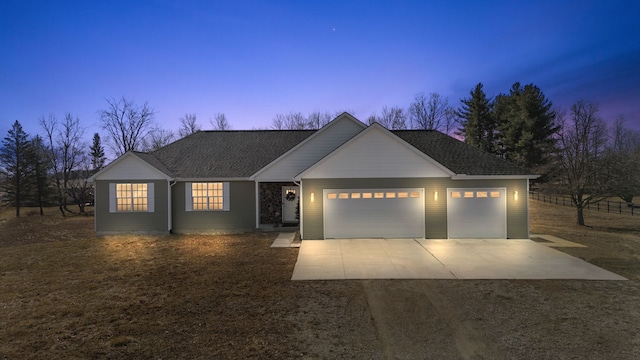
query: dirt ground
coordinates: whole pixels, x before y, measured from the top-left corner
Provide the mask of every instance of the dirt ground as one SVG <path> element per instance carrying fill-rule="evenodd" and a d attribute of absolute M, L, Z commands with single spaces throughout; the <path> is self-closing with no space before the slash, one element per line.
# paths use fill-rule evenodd
<path fill-rule="evenodd" d="M 627 281 L 529 280 L 432 280 L 290 281 L 298 249 L 270 249 L 275 233 L 257 233 L 223 236 L 119 236 L 96 238 L 92 230 L 92 218 L 80 216 L 63 219 L 53 212 L 44 217 L 33 215 L 17 219 L 3 214 L 0 218 L 0 359 L 149 358 L 185 358 L 425 359 L 637 359 L 640 353 L 640 219 L 587 213 L 588 228 L 573 225 L 572 209 L 532 201 L 532 233 L 550 234 L 589 246 L 562 250 L 631 279 Z"/>

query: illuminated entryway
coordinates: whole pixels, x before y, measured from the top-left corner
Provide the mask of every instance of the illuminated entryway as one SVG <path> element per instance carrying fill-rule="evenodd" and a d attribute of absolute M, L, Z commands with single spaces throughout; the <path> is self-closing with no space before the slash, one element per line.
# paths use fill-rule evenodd
<path fill-rule="evenodd" d="M 425 230 L 424 188 L 413 188 L 409 189 L 323 189 L 324 219 L 324 238 L 424 238 Z"/>
<path fill-rule="evenodd" d="M 282 223 L 294 223 L 298 222 L 296 213 L 296 209 L 298 205 L 299 193 L 299 186 L 283 186 L 282 189 Z"/>
<path fill-rule="evenodd" d="M 506 188 L 487 188 L 483 189 L 475 188 L 449 188 L 447 191 L 447 218 L 448 238 L 453 239 L 480 238 L 485 238 L 502 239 L 507 237 L 506 204 Z"/>

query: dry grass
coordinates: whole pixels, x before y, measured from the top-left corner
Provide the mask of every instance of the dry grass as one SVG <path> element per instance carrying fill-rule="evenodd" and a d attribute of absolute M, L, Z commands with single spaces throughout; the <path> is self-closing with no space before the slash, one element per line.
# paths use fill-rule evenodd
<path fill-rule="evenodd" d="M 38 216 L 4 220 L 0 232 L 0 358 L 159 358 L 268 357 L 283 357 L 290 350 L 288 342 L 283 341 L 290 327 L 282 317 L 293 300 L 290 277 L 297 253 L 292 250 L 272 251 L 269 247 L 274 238 L 273 234 L 252 233 L 241 236 L 119 236 L 96 238 L 92 233 L 92 218 L 78 217 L 65 219 L 52 214 L 42 218 Z"/>
<path fill-rule="evenodd" d="M 587 248 L 562 248 L 558 249 L 631 279 L 640 279 L 640 216 L 632 216 L 585 210 L 585 221 L 588 226 L 580 226 L 576 224 L 576 208 L 563 207 L 532 200 L 531 205 L 531 233 L 556 235 L 561 238 L 583 244 Z"/>
<path fill-rule="evenodd" d="M 623 282 L 547 281 L 337 281 L 295 282 L 289 281 L 298 251 L 294 249 L 269 249 L 276 234 L 253 233 L 230 236 L 119 236 L 96 238 L 93 232 L 93 218 L 81 216 L 62 219 L 54 208 L 43 217 L 35 215 L 14 219 L 9 208 L 0 215 L 0 359 L 149 358 L 381 358 L 386 344 L 400 344 L 400 354 L 419 356 L 429 350 L 433 358 L 458 359 L 465 340 L 481 345 L 477 358 L 634 358 L 640 350 L 640 312 L 636 304 L 639 294 L 640 219 L 588 212 L 585 218 L 591 227 L 576 226 L 572 209 L 531 201 L 532 233 L 551 234 L 589 246 L 584 249 L 561 249 L 634 280 Z M 375 319 L 367 298 L 380 296 L 388 318 Z M 397 338 L 381 343 L 380 334 Z"/>

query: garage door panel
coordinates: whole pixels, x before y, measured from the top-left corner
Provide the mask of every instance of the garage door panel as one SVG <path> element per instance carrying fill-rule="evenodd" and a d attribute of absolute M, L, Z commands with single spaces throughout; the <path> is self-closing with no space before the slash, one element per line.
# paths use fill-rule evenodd
<path fill-rule="evenodd" d="M 420 189 L 379 189 L 335 190 L 326 189 L 324 193 L 324 218 L 325 238 L 378 238 L 401 237 L 424 237 L 424 191 Z M 378 198 L 374 195 L 383 196 Z"/>
<path fill-rule="evenodd" d="M 488 188 L 486 189 L 448 189 L 447 194 L 447 216 L 448 238 L 506 238 L 506 188 Z"/>

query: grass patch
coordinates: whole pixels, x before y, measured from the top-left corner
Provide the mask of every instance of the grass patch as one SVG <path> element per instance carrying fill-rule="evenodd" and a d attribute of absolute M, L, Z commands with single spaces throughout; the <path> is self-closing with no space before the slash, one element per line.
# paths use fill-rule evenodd
<path fill-rule="evenodd" d="M 84 217 L 61 219 L 53 218 L 9 219 L 2 224 L 0 244 L 0 356 L 4 358 L 22 358 L 26 354 L 33 358 L 173 358 L 178 354 L 186 358 L 237 357 L 284 357 L 296 343 L 283 341 L 290 327 L 282 316 L 295 300 L 290 279 L 297 252 L 289 249 L 274 250 L 269 248 L 276 234 L 251 233 L 231 236 L 117 236 L 96 238 L 92 233 L 93 219 Z M 17 225 L 30 230 L 23 233 L 9 230 Z M 51 224 L 46 229 L 42 227 L 43 222 Z"/>
<path fill-rule="evenodd" d="M 45 216 L 33 215 L 16 219 L 8 208 L 0 216 L 0 358 L 66 359 L 73 358 L 375 358 L 379 344 L 361 281 L 291 282 L 290 278 L 298 253 L 296 249 L 270 249 L 276 234 L 252 233 L 229 236 L 186 235 L 182 236 L 94 236 L 92 217 L 74 216 L 62 218 L 54 207 Z M 577 355 L 581 349 L 600 358 L 608 353 L 600 348 L 587 348 L 602 336 L 598 345 L 622 355 L 616 358 L 633 358 L 639 348 L 628 344 L 637 326 L 637 281 L 640 277 L 640 218 L 590 212 L 585 215 L 590 228 L 575 225 L 574 209 L 531 201 L 531 233 L 548 234 L 586 245 L 588 248 L 558 248 L 630 279 L 626 282 L 545 281 L 367 281 L 378 293 L 393 297 L 390 307 L 413 303 L 412 310 L 421 309 L 427 312 L 402 324 L 411 327 L 421 319 L 434 319 L 433 326 L 415 329 L 426 332 L 420 339 L 435 339 L 431 348 L 451 340 L 450 333 L 432 330 L 443 323 L 423 295 L 438 292 L 454 305 L 452 314 L 471 321 L 488 343 L 500 343 L 511 355 L 504 358 L 524 358 L 517 350 L 549 346 L 539 358 L 552 358 L 552 354 Z M 403 285 L 411 290 L 401 297 L 395 298 Z M 415 292 L 415 287 L 428 289 Z"/>
<path fill-rule="evenodd" d="M 631 279 L 640 279 L 640 272 L 637 264 L 640 264 L 640 217 L 636 217 L 593 211 L 585 211 L 585 221 L 588 226 L 581 226 L 576 224 L 575 208 L 564 207 L 533 200 L 530 200 L 530 207 L 531 234 L 548 234 L 588 246 L 584 248 L 555 248 L 559 250 L 583 259 L 601 267 Z"/>

